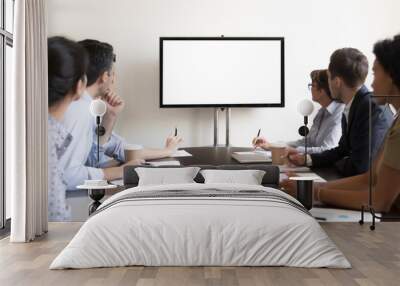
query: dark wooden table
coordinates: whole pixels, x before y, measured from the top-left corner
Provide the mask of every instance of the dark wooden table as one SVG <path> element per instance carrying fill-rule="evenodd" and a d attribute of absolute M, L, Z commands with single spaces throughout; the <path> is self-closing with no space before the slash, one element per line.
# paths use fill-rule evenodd
<path fill-rule="evenodd" d="M 181 148 L 194 155 L 191 157 L 185 157 L 175 158 L 183 165 L 214 165 L 237 164 L 241 164 L 230 156 L 233 152 L 248 151 L 254 150 L 253 148 L 245 147 L 228 147 L 222 146 L 220 147 L 195 147 Z M 311 171 L 328 181 L 338 179 L 342 177 L 337 173 L 333 167 L 331 168 L 312 168 Z M 270 164 L 269 162 L 264 164 Z"/>

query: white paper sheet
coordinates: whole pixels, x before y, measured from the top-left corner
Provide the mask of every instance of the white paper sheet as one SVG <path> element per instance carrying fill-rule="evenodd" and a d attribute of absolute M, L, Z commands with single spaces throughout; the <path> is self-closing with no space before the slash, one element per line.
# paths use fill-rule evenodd
<path fill-rule="evenodd" d="M 178 151 L 174 151 L 176 152 L 174 153 L 169 157 L 175 157 L 173 158 L 180 157 L 190 157 L 193 155 L 184 150 L 176 150 Z"/>
<path fill-rule="evenodd" d="M 157 161 L 147 162 L 149 165 L 158 167 L 159 166 L 180 166 L 180 162 L 179 161 L 171 160 L 169 161 Z"/>
<path fill-rule="evenodd" d="M 116 179 L 118 180 L 114 180 L 110 181 L 111 184 L 119 186 L 123 186 L 124 184 L 123 183 L 123 179 Z"/>
<path fill-rule="evenodd" d="M 271 156 L 271 151 L 257 150 L 253 151 L 242 151 L 234 152 L 234 154 L 243 155 L 260 155 L 260 156 L 262 155 L 267 157 L 271 157 L 272 155 Z"/>
<path fill-rule="evenodd" d="M 300 177 L 313 177 L 318 178 L 313 181 L 315 182 L 326 182 L 326 180 L 319 176 L 315 173 L 311 172 L 308 172 L 304 173 L 298 173 L 297 175 Z M 280 175 L 280 179 L 281 181 L 288 178 L 286 174 L 285 173 L 281 173 Z"/>
<path fill-rule="evenodd" d="M 271 162 L 272 160 L 270 151 L 261 151 L 257 150 L 255 151 L 251 151 L 233 152 L 231 156 L 236 160 L 241 163 L 266 162 Z"/>

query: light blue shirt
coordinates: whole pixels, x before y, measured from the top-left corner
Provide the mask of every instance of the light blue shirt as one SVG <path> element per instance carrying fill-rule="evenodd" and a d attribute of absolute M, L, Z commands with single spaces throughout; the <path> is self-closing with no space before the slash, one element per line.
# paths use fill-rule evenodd
<path fill-rule="evenodd" d="M 67 184 L 64 179 L 63 174 L 63 169 L 60 163 L 60 159 L 65 155 L 66 151 L 70 148 L 70 144 L 72 140 L 72 136 L 68 132 L 62 124 L 49 115 L 48 120 L 48 217 L 50 221 L 67 221 L 70 219 L 71 213 L 70 207 L 66 204 L 66 196 Z"/>
<path fill-rule="evenodd" d="M 95 133 L 96 126 L 95 119 L 91 114 L 89 110 L 92 98 L 86 91 L 78 101 L 71 103 L 65 114 L 63 122 L 67 130 L 73 137 L 70 147 L 66 150 L 65 154 L 61 159 L 60 165 L 64 168 L 64 178 L 68 186 L 68 190 L 75 190 L 77 186 L 83 184 L 84 180 L 93 179 L 104 179 L 104 174 L 101 167 L 112 158 L 122 162 L 124 161 L 124 140 L 119 136 L 113 133 L 107 143 L 100 147 L 100 165 L 97 164 L 97 136 Z"/>
<path fill-rule="evenodd" d="M 100 162 L 100 167 L 102 166 L 110 160 L 114 159 L 121 162 L 125 161 L 124 149 L 125 141 L 122 137 L 118 135 L 113 132 L 108 142 L 99 148 Z M 97 136 L 94 132 L 93 142 L 92 147 L 86 162 L 86 166 L 97 166 Z"/>
<path fill-rule="evenodd" d="M 332 101 L 327 108 L 321 107 L 314 119 L 309 133 L 307 137 L 307 151 L 309 154 L 318 153 L 337 147 L 342 134 L 342 129 L 341 124 L 342 116 L 345 106 L 344 104 Z M 288 146 L 294 147 L 301 153 L 305 153 L 305 142 L 304 138 L 303 138 L 293 142 L 288 142 Z"/>

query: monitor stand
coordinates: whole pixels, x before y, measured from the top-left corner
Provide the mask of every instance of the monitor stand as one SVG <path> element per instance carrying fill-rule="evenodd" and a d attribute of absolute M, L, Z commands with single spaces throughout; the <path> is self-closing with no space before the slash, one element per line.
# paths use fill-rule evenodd
<path fill-rule="evenodd" d="M 221 109 L 221 111 L 225 111 L 226 119 L 226 135 L 225 146 L 228 147 L 230 146 L 230 126 L 231 112 L 231 108 L 214 108 L 214 147 L 218 146 L 218 129 L 219 113 L 219 109 Z"/>

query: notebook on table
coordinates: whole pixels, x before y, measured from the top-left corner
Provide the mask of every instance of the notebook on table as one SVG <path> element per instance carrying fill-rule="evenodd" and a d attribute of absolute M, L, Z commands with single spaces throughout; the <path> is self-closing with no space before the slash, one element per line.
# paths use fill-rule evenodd
<path fill-rule="evenodd" d="M 146 165 L 149 165 L 154 167 L 167 166 L 180 166 L 180 162 L 175 160 L 164 160 L 160 161 L 152 161 L 146 162 Z"/>
<path fill-rule="evenodd" d="M 272 162 L 271 152 L 269 151 L 246 151 L 242 152 L 233 152 L 231 155 L 232 158 L 236 160 L 240 163 L 257 163 Z"/>

